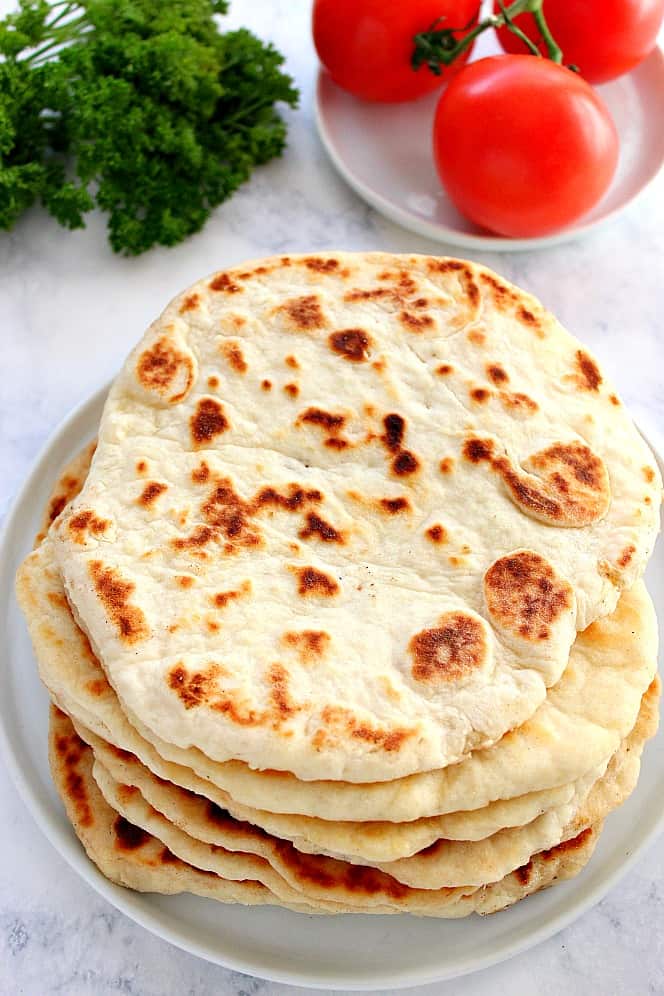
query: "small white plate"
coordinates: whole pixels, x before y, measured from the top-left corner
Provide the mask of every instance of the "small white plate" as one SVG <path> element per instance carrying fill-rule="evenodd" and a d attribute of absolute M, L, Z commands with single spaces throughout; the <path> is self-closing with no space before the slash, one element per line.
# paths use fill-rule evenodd
<path fill-rule="evenodd" d="M 639 786 L 625 806 L 609 818 L 592 861 L 579 878 L 527 899 L 506 912 L 483 918 L 474 916 L 460 921 L 428 920 L 405 916 L 304 916 L 277 909 L 226 906 L 188 895 L 169 897 L 131 892 L 107 881 L 87 858 L 73 832 L 51 782 L 47 760 L 48 696 L 39 681 L 26 628 L 13 594 L 14 571 L 30 547 L 52 485 L 61 466 L 95 435 L 107 387 L 73 411 L 48 442 L 9 514 L 0 548 L 0 631 L 3 635 L 0 663 L 0 748 L 3 760 L 40 828 L 73 869 L 113 905 L 149 930 L 185 950 L 241 972 L 312 988 L 368 990 L 405 987 L 453 978 L 501 961 L 553 935 L 599 900 L 627 869 L 664 824 L 664 736 L 648 744 Z M 649 587 L 658 605 L 664 600 L 664 549 L 660 544 L 648 570 Z"/>
<path fill-rule="evenodd" d="M 492 235 L 461 215 L 448 198 L 438 178 L 433 161 L 431 133 L 434 113 L 440 91 L 412 103 L 387 105 L 362 101 L 341 90 L 324 70 L 320 70 L 316 94 L 316 120 L 321 141 L 338 172 L 361 197 L 389 219 L 427 238 L 466 248 L 499 251 L 513 251 L 550 246 L 574 239 L 598 226 L 626 207 L 656 175 L 664 160 L 664 54 L 658 47 L 642 64 L 626 76 L 598 88 L 615 121 L 620 139 L 620 157 L 617 172 L 607 193 L 588 215 L 572 226 L 547 237 L 515 239 Z M 484 49 L 481 55 L 494 54 Z"/>

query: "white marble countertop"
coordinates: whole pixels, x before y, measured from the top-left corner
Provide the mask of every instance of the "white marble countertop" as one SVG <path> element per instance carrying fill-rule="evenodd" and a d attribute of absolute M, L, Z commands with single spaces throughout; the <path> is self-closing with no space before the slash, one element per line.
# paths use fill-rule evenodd
<path fill-rule="evenodd" d="M 115 258 L 107 246 L 102 218 L 92 217 L 85 232 L 66 233 L 35 208 L 10 235 L 0 233 L 0 510 L 2 516 L 44 440 L 69 409 L 112 375 L 142 330 L 172 294 L 207 271 L 267 253 L 332 248 L 440 252 L 446 251 L 381 219 L 354 196 L 332 170 L 316 136 L 312 114 L 312 91 L 316 65 L 308 30 L 309 0 L 235 0 L 232 19 L 273 40 L 285 54 L 302 90 L 301 109 L 290 115 L 290 144 L 283 158 L 262 169 L 209 223 L 204 232 L 173 250 L 157 250 L 137 259 Z M 66 866 L 33 823 L 0 764 L 0 993 L 30 996 L 123 993 L 132 996 L 200 996 L 211 993 L 280 995 L 299 990 L 231 973 L 184 954 L 135 925 L 101 899 Z M 580 242 L 541 252 L 476 256 L 540 297 L 574 333 L 599 353 L 637 419 L 646 427 L 664 428 L 664 323 L 664 175 L 618 219 Z M 418 990 L 422 993 L 457 994 L 530 993 L 536 988 L 543 995 L 664 993 L 664 851 L 656 842 L 625 879 L 597 907 L 554 938 L 504 964 L 459 981 Z M 14 4 L 0 0 L 0 15 Z"/>

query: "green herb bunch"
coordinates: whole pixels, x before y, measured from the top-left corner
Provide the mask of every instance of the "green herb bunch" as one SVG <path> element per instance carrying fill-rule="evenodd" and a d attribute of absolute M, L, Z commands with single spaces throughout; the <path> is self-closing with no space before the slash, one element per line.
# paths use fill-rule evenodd
<path fill-rule="evenodd" d="M 202 228 L 213 209 L 231 195 L 250 175 L 252 168 L 283 152 L 287 128 L 274 107 L 280 101 L 295 107 L 299 96 L 291 78 L 282 71 L 283 56 L 245 29 L 221 32 L 214 16 L 226 12 L 226 0 L 20 0 L 19 10 L 0 21 L 0 228 L 10 229 L 25 210 L 39 200 L 60 223 L 69 228 L 85 227 L 84 215 L 96 205 L 108 213 L 109 240 L 115 251 L 136 255 L 158 244 L 172 246 Z"/>

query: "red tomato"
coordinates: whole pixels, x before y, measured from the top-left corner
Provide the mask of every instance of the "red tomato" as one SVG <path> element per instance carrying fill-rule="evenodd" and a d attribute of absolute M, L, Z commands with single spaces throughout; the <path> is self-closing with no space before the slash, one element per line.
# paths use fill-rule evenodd
<path fill-rule="evenodd" d="M 414 36 L 429 29 L 438 18 L 445 18 L 438 27 L 467 28 L 477 17 L 481 0 L 315 0 L 313 8 L 313 38 L 319 58 L 337 84 L 357 97 L 372 101 L 397 102 L 412 100 L 431 92 L 456 73 L 470 55 L 470 49 L 437 77 L 425 64 L 416 71 L 412 69 L 410 62 L 414 47 Z M 456 35 L 460 39 L 466 32 L 462 30 Z"/>
<path fill-rule="evenodd" d="M 548 60 L 532 56 L 510 55 L 482 59 L 465 67 L 446 88 L 437 107 L 433 133 L 435 161 L 443 185 L 459 210 L 478 224 L 500 234 L 513 237 L 538 237 L 565 227 L 587 212 L 607 190 L 618 161 L 618 138 L 612 119 L 596 92 L 580 76 Z"/>
<path fill-rule="evenodd" d="M 545 0 L 543 9 L 549 29 L 563 53 L 564 63 L 577 66 L 584 77 L 592 83 L 602 83 L 627 73 L 644 59 L 655 47 L 657 35 L 664 16 L 664 0 L 553 0 Z M 514 19 L 514 23 L 546 54 L 546 49 L 541 40 L 539 31 L 531 14 L 522 14 Z M 528 47 L 507 28 L 500 28 L 497 33 L 502 48 L 509 53 L 525 53 Z M 494 1 L 494 12 L 499 13 L 500 5 Z"/>

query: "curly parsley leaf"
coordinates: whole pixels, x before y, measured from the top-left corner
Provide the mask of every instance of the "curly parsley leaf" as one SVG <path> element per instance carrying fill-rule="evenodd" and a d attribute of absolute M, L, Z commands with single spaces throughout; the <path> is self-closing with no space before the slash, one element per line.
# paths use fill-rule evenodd
<path fill-rule="evenodd" d="M 213 210 L 247 180 L 254 168 L 283 152 L 287 130 L 274 105 L 280 103 L 296 106 L 298 94 L 278 52 L 246 30 L 220 33 L 213 15 L 225 12 L 226 4 L 218 0 L 88 0 L 48 4 L 40 0 L 21 0 L 20 10 L 0 23 L 0 177 L 0 227 L 8 229 L 38 199 L 62 225 L 73 228 L 84 225 L 84 216 L 95 204 L 108 213 L 109 238 L 114 251 L 137 255 L 157 244 L 171 246 L 202 228 Z"/>

